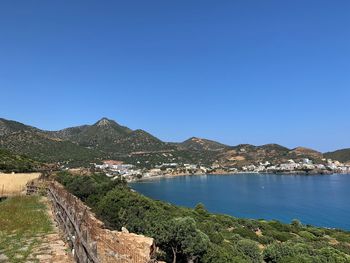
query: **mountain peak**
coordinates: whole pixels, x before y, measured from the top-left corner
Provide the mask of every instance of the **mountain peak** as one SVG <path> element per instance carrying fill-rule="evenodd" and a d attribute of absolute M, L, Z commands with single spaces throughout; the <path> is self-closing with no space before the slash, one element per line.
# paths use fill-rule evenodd
<path fill-rule="evenodd" d="M 114 121 L 109 119 L 105 117 L 102 118 L 98 121 L 95 123 L 95 125 L 100 126 L 107 126 L 111 124 L 112 124 L 116 123 Z"/>

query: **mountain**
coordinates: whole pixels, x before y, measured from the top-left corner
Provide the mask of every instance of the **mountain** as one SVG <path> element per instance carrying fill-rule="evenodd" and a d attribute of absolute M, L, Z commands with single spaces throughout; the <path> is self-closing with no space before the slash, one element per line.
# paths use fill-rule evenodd
<path fill-rule="evenodd" d="M 120 139 L 117 144 L 123 152 L 141 152 L 146 151 L 144 152 L 160 151 L 174 149 L 170 145 L 162 141 L 150 134 L 143 130 L 139 129 L 134 131 L 133 131 L 127 136 Z"/>
<path fill-rule="evenodd" d="M 91 125 L 83 125 L 64 129 L 57 131 L 46 131 L 14 121 L 0 119 L 0 147 L 8 150 L 15 154 L 24 154 L 38 161 L 49 162 L 67 162 L 84 165 L 104 159 L 116 159 L 142 166 L 150 166 L 164 162 L 211 164 L 216 163 L 229 166 L 242 166 L 248 164 L 258 164 L 262 162 L 278 163 L 285 162 L 290 159 L 299 160 L 306 158 L 319 161 L 323 158 L 322 153 L 306 148 L 300 147 L 289 149 L 277 144 L 269 144 L 258 146 L 247 144 L 243 144 L 235 146 L 230 146 L 214 141 L 202 138 L 194 137 L 180 143 L 173 143 L 163 142 L 149 133 L 141 129 L 133 130 L 107 118 L 103 118 Z M 344 155 L 342 151 L 336 158 Z"/>
<path fill-rule="evenodd" d="M 346 148 L 348 149 L 342 149 L 331 152 L 324 153 L 324 156 L 327 158 L 340 161 L 341 162 L 350 163 L 350 148 Z"/>
<path fill-rule="evenodd" d="M 10 120 L 5 120 L 7 119 L 0 118 L 0 136 L 6 135 L 14 132 L 23 131 L 37 131 L 38 129 L 28 125 L 22 124 L 22 123 Z"/>
<path fill-rule="evenodd" d="M 126 154 L 137 151 L 157 151 L 167 149 L 167 144 L 148 133 L 142 130 L 132 130 L 124 126 L 120 125 L 116 122 L 107 118 L 103 118 L 92 125 L 87 125 L 69 128 L 51 133 L 52 136 L 64 140 L 68 140 L 78 144 L 79 145 L 96 149 L 109 153 Z"/>
<path fill-rule="evenodd" d="M 296 157 L 303 158 L 310 158 L 315 160 L 319 160 L 323 158 L 323 154 L 321 152 L 315 151 L 315 150 L 303 147 L 298 147 L 292 150 L 291 149 L 291 153 L 295 154 Z"/>
<path fill-rule="evenodd" d="M 247 144 L 243 144 L 232 147 L 223 153 L 219 156 L 220 162 L 229 165 L 242 166 L 248 164 L 258 164 L 261 162 L 265 162 L 267 161 L 275 163 L 281 161 L 285 161 L 289 156 L 290 149 L 277 144 L 269 144 L 258 146 Z"/>
<path fill-rule="evenodd" d="M 28 158 L 25 156 L 13 154 L 5 150 L 0 149 L 0 172 L 30 172 L 35 171 L 41 168 L 42 163 L 41 165 L 40 163 Z"/>
<path fill-rule="evenodd" d="M 26 155 L 36 160 L 44 162 L 60 162 L 72 160 L 76 161 L 89 159 L 92 160 L 100 156 L 100 152 L 80 146 L 72 142 L 59 139 L 48 136 L 45 132 L 37 131 L 18 131 L 6 135 L 0 136 L 0 148 L 7 149 L 13 153 Z"/>
<path fill-rule="evenodd" d="M 72 127 L 57 131 L 46 131 L 17 122 L 3 119 L 0 120 L 0 148 L 6 149 L 16 154 L 24 154 L 32 157 L 33 159 L 45 162 L 70 162 L 81 163 L 85 161 L 85 164 L 89 162 L 110 158 L 121 159 L 126 158 L 127 155 L 136 152 L 144 152 L 157 154 L 157 152 L 167 151 L 177 149 L 173 145 L 163 142 L 145 131 L 139 129 L 133 130 L 121 125 L 114 121 L 103 117 L 102 119 L 91 125 L 85 125 Z"/>
<path fill-rule="evenodd" d="M 221 164 L 222 163 L 231 166 L 241 166 L 249 164 L 253 164 L 257 165 L 260 163 L 270 162 L 275 164 L 287 162 L 290 159 L 300 161 L 304 158 L 308 158 L 318 162 L 320 162 L 323 157 L 322 153 L 316 151 L 311 149 L 300 147 L 294 149 L 290 149 L 280 145 L 276 144 L 269 144 L 258 146 L 247 144 L 242 144 L 230 148 L 217 157 Z"/>
<path fill-rule="evenodd" d="M 101 120 L 92 125 L 86 125 L 64 129 L 63 130 L 51 132 L 51 135 L 64 140 L 69 140 L 77 143 L 84 146 L 89 147 L 93 147 L 102 146 L 108 143 L 115 141 L 131 132 L 132 131 L 128 128 L 120 125 L 114 121 L 106 118 L 102 118 Z"/>
<path fill-rule="evenodd" d="M 182 149 L 188 150 L 203 151 L 220 151 L 228 148 L 229 146 L 211 140 L 194 137 L 191 138 L 183 142 L 178 144 L 179 148 Z"/>

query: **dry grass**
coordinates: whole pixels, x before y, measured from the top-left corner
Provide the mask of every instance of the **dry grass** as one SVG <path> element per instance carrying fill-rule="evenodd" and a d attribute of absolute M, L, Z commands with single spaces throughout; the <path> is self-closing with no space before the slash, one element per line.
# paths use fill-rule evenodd
<path fill-rule="evenodd" d="M 0 173 L 0 197 L 3 196 L 12 196 L 21 194 L 24 190 L 26 183 L 30 181 L 39 177 L 41 173 L 28 173 L 8 174 Z"/>

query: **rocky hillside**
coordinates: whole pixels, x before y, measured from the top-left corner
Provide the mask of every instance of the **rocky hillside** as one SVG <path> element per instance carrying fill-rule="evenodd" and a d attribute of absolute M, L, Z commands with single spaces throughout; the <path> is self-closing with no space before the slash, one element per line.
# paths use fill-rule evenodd
<path fill-rule="evenodd" d="M 245 144 L 234 146 L 230 146 L 206 139 L 194 137 L 180 143 L 172 143 L 164 142 L 143 130 L 133 130 L 105 117 L 93 124 L 72 127 L 57 131 L 46 131 L 14 121 L 0 119 L 0 148 L 7 149 L 16 154 L 25 154 L 36 160 L 48 162 L 66 162 L 87 163 L 108 158 L 123 160 L 131 163 L 150 166 L 163 162 L 198 163 L 209 165 L 215 163 L 232 166 L 241 166 L 247 164 L 255 164 L 268 161 L 274 163 L 280 163 L 292 159 L 308 158 L 319 161 L 323 158 L 322 153 L 302 147 L 291 149 L 275 144 L 270 144 L 259 146 Z"/>
<path fill-rule="evenodd" d="M 46 162 L 60 162 L 72 160 L 82 160 L 93 159 L 101 155 L 101 153 L 95 150 L 86 148 L 78 145 L 72 142 L 51 137 L 44 133 L 39 131 L 20 131 L 9 134 L 0 137 L 0 147 L 8 150 L 16 154 L 24 154 L 36 160 Z"/>
<path fill-rule="evenodd" d="M 24 156 L 20 155 L 13 154 L 5 150 L 0 149 L 0 172 L 31 172 L 40 169 L 41 165 L 41 163 L 35 161 Z"/>
<path fill-rule="evenodd" d="M 227 149 L 229 146 L 210 140 L 194 137 L 191 138 L 183 142 L 178 144 L 178 147 L 181 149 L 199 151 L 219 151 Z"/>
<path fill-rule="evenodd" d="M 323 155 L 327 158 L 329 158 L 335 160 L 337 160 L 343 162 L 350 163 L 350 148 L 346 148 L 348 149 L 343 149 L 331 152 L 328 152 Z"/>
<path fill-rule="evenodd" d="M 36 131 L 39 130 L 31 126 L 27 125 L 14 121 L 8 120 L 1 118 L 0 119 L 0 136 L 6 135 L 9 134 L 16 132 L 23 131 Z"/>
<path fill-rule="evenodd" d="M 87 125 L 69 128 L 62 130 L 47 133 L 50 135 L 57 138 L 70 141 L 82 146 L 100 150 L 107 153 L 122 154 L 127 154 L 138 151 L 158 151 L 172 148 L 165 143 L 148 133 L 139 129 L 134 131 L 126 127 L 120 125 L 115 121 L 105 118 L 103 118 L 92 125 Z"/>
<path fill-rule="evenodd" d="M 316 161 L 320 161 L 322 158 L 322 154 L 315 151 L 304 148 L 289 149 L 280 145 L 276 144 L 268 144 L 260 146 L 256 146 L 248 144 L 243 144 L 232 147 L 231 148 L 221 153 L 218 157 L 221 163 L 228 165 L 241 166 L 249 164 L 257 164 L 266 162 L 275 163 L 273 164 L 282 163 L 288 161 L 289 159 L 300 160 L 303 158 L 309 158 Z"/>
<path fill-rule="evenodd" d="M 126 136 L 133 131 L 128 128 L 120 125 L 114 121 L 106 118 L 102 118 L 101 120 L 92 125 L 86 125 L 64 129 L 59 131 L 48 132 L 49 135 L 59 138 L 63 140 L 68 140 L 76 143 L 83 146 L 90 147 L 103 147 L 108 144 L 113 143 L 117 141 L 121 138 Z"/>

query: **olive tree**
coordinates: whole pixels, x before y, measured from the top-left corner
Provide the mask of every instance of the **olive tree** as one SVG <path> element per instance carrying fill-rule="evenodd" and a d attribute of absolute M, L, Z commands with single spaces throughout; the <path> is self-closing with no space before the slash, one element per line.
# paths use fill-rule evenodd
<path fill-rule="evenodd" d="M 172 258 L 172 262 L 176 263 L 178 258 L 184 259 L 188 262 L 195 262 L 207 249 L 210 242 L 208 236 L 196 228 L 196 224 L 194 219 L 190 217 L 181 217 L 170 220 L 167 225 L 163 225 L 163 226 L 159 228 L 158 237 L 158 241 L 161 248 L 165 250 L 171 250 L 173 256 Z"/>

